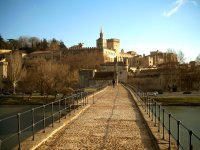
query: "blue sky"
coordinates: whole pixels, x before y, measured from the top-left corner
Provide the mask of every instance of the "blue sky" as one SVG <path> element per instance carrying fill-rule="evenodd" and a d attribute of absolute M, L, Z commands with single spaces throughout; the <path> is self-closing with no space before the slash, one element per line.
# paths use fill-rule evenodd
<path fill-rule="evenodd" d="M 126 51 L 133 50 L 140 54 L 144 54 L 148 55 L 150 51 L 159 50 L 164 52 L 169 48 L 175 49 L 176 51 L 181 50 L 185 55 L 187 61 L 194 60 L 200 52 L 200 0 L 120 0 L 0 0 L 0 33 L 5 39 L 12 38 L 17 38 L 20 36 L 33 36 L 50 39 L 55 38 L 64 41 L 65 45 L 69 47 L 80 42 L 83 42 L 85 46 L 96 46 L 96 40 L 99 36 L 99 32 L 101 27 L 103 28 L 104 36 L 106 38 L 119 38 L 121 41 L 121 47 Z"/>

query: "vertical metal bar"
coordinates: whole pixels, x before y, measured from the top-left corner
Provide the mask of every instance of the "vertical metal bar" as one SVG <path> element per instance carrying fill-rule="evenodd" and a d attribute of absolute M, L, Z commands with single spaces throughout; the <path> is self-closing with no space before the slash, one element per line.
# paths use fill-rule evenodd
<path fill-rule="evenodd" d="M 147 97 L 147 114 L 149 113 L 148 110 L 149 112 L 148 108 L 149 109 L 148 96 Z"/>
<path fill-rule="evenodd" d="M 33 135 L 32 139 L 34 142 L 34 125 L 35 127 L 34 121 L 35 123 L 34 118 L 34 107 L 32 110 L 32 135 Z"/>
<path fill-rule="evenodd" d="M 170 120 L 171 120 L 170 117 L 171 119 L 171 114 L 168 114 L 169 120 L 169 150 L 171 147 L 171 143 L 170 139 L 171 135 L 170 137 L 171 133 L 171 128 L 170 123 L 171 125 Z"/>
<path fill-rule="evenodd" d="M 150 98 L 148 99 L 149 107 L 149 119 L 150 117 L 150 112 L 151 114 L 150 109 Z"/>
<path fill-rule="evenodd" d="M 193 149 L 192 142 L 192 132 L 193 131 L 189 130 L 189 149 L 192 150 Z"/>
<path fill-rule="evenodd" d="M 165 137 L 164 133 L 165 135 L 164 131 L 165 125 L 164 123 L 165 119 L 164 115 L 165 111 L 165 109 L 161 109 L 163 110 L 163 120 L 162 124 L 163 128 L 163 140 Z"/>
<path fill-rule="evenodd" d="M 20 113 L 17 114 L 18 126 L 18 149 L 20 150 L 21 149 L 21 145 L 20 134 L 21 133 L 20 128 Z"/>
<path fill-rule="evenodd" d="M 54 111 L 53 107 L 53 103 L 52 101 L 51 109 L 52 121 L 52 128 L 54 125 L 53 126 L 54 121 Z"/>
<path fill-rule="evenodd" d="M 69 101 L 69 115 L 71 115 L 71 107 L 72 99 L 72 95 L 69 99 L 70 103 Z"/>
<path fill-rule="evenodd" d="M 89 95 L 87 91 L 86 93 L 87 103 L 88 105 L 88 95 Z"/>
<path fill-rule="evenodd" d="M 180 143 L 180 121 L 177 121 L 177 149 L 179 149 Z"/>
<path fill-rule="evenodd" d="M 82 91 L 81 93 L 82 105 L 83 107 L 85 104 L 84 97 L 84 93 Z"/>
<path fill-rule="evenodd" d="M 151 106 L 152 104 L 151 108 L 152 112 L 152 117 L 151 121 L 153 121 L 153 100 L 151 98 Z"/>
<path fill-rule="evenodd" d="M 64 99 L 65 111 L 65 120 L 66 118 L 67 111 L 66 106 L 66 98 Z"/>
<path fill-rule="evenodd" d="M 157 115 L 156 113 L 157 111 L 156 112 L 157 107 L 157 103 L 155 101 L 154 105 L 155 103 L 155 127 L 156 125 L 156 120 L 157 118 L 156 119 Z"/>
<path fill-rule="evenodd" d="M 45 125 L 46 127 L 45 120 L 45 105 L 43 105 L 43 133 L 45 133 Z"/>
<path fill-rule="evenodd" d="M 148 113 L 148 97 L 146 92 L 146 103 L 147 115 Z"/>
<path fill-rule="evenodd" d="M 74 95 L 72 101 L 73 99 L 73 107 L 75 113 L 75 103 L 76 95 Z"/>
<path fill-rule="evenodd" d="M 84 106 L 84 103 L 83 92 L 81 92 L 81 96 L 82 106 Z"/>
<path fill-rule="evenodd" d="M 87 98 L 86 100 L 87 96 L 87 93 L 85 91 L 84 94 L 85 105 L 87 105 Z"/>
<path fill-rule="evenodd" d="M 78 102 L 80 94 L 79 92 L 76 96 L 76 100 L 77 108 L 78 110 Z"/>
<path fill-rule="evenodd" d="M 1 150 L 2 140 L 0 138 L 0 150 Z"/>
<path fill-rule="evenodd" d="M 83 107 L 85 104 L 84 97 L 84 93 L 82 91 L 81 93 L 82 105 Z"/>
<path fill-rule="evenodd" d="M 158 104 L 158 132 L 160 132 L 160 104 Z"/>
<path fill-rule="evenodd" d="M 61 116 L 60 103 L 60 99 L 59 101 L 59 124 L 60 122 Z"/>
<path fill-rule="evenodd" d="M 93 93 L 93 105 L 94 103 L 94 91 Z"/>
<path fill-rule="evenodd" d="M 147 110 L 147 106 L 146 103 L 147 105 L 146 93 L 144 93 L 145 106 L 145 113 Z"/>

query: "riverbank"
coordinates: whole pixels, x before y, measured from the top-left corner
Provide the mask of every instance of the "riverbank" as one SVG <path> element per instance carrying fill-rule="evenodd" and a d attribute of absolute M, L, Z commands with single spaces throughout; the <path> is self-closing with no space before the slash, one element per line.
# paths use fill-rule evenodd
<path fill-rule="evenodd" d="M 53 101 L 55 101 L 56 97 L 54 96 L 33 96 L 11 95 L 0 95 L 0 105 L 40 105 L 52 102 Z"/>
<path fill-rule="evenodd" d="M 175 92 L 171 93 L 167 93 L 161 94 L 155 96 L 151 96 L 154 100 L 162 104 L 162 105 L 169 106 L 200 106 L 200 93 L 198 92 L 194 92 L 191 94 L 184 94 L 181 92 Z"/>

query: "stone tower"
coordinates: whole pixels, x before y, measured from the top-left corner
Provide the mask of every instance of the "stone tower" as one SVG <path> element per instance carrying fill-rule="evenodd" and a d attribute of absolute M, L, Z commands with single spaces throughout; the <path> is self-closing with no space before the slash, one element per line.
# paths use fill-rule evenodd
<path fill-rule="evenodd" d="M 115 51 L 117 56 L 119 55 L 120 49 L 120 40 L 118 39 L 113 38 L 111 39 L 107 39 L 107 48 L 110 49 L 111 49 Z"/>
<path fill-rule="evenodd" d="M 103 34 L 102 27 L 100 31 L 100 36 L 98 40 L 97 38 L 96 45 L 98 48 L 107 48 L 107 41 L 108 40 L 104 39 Z"/>

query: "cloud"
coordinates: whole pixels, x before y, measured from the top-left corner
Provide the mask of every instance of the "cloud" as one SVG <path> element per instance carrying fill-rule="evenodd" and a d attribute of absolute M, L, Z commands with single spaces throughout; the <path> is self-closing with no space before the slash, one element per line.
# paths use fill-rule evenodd
<path fill-rule="evenodd" d="M 191 3 L 195 6 L 197 6 L 198 5 L 196 1 L 194 0 L 192 0 Z"/>
<path fill-rule="evenodd" d="M 178 11 L 181 7 L 187 3 L 191 3 L 195 6 L 197 6 L 197 2 L 194 0 L 176 0 L 174 4 L 174 6 L 171 10 L 166 12 L 166 11 L 163 12 L 163 16 L 165 17 L 169 17 Z"/>

